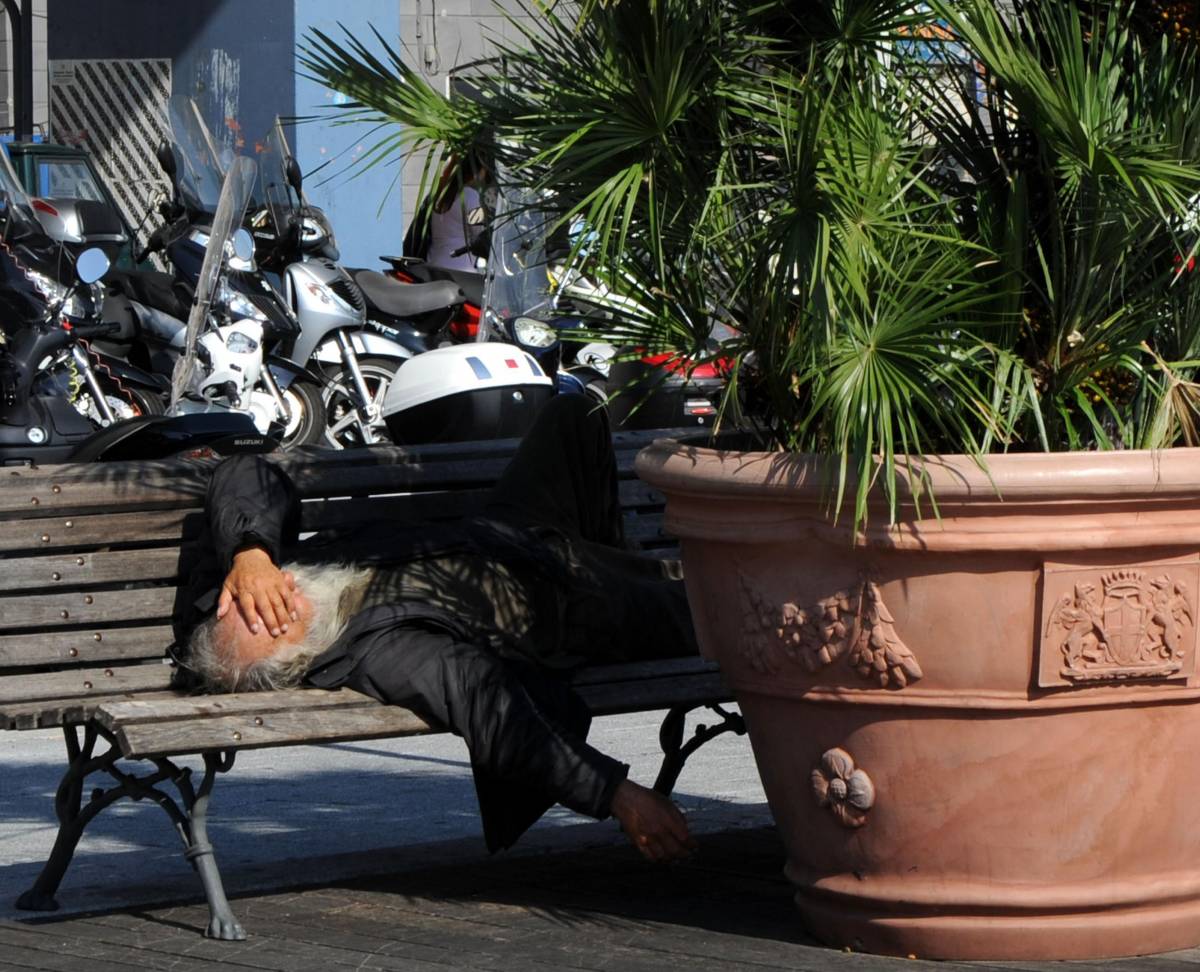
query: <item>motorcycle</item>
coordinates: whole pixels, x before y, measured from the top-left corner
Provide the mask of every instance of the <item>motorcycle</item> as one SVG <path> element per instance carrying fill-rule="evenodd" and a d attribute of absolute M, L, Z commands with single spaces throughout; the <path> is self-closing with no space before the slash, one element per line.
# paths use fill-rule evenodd
<path fill-rule="evenodd" d="M 157 459 L 184 451 L 211 450 L 221 454 L 243 451 L 265 451 L 273 446 L 244 416 L 231 415 L 170 417 L 150 413 L 110 423 L 99 430 L 63 395 L 43 380 L 63 352 L 76 352 L 82 342 L 116 327 L 110 323 L 71 324 L 60 315 L 77 290 L 95 285 L 108 270 L 109 260 L 101 250 L 94 248 L 81 251 L 72 264 L 78 280 L 56 300 L 48 302 L 40 319 L 6 335 L 0 350 L 0 465 L 17 465 L 121 459 Z"/>
<path fill-rule="evenodd" d="M 549 291 L 549 280 L 544 254 L 545 218 L 516 193 L 500 192 L 492 233 L 479 327 L 474 342 L 434 349 L 407 363 L 395 377 L 384 401 L 383 413 L 390 435 L 399 443 L 445 442 L 524 435 L 540 407 L 558 391 L 557 378 L 561 347 Z"/>
<path fill-rule="evenodd" d="M 55 322 L 71 329 L 99 322 L 103 289 L 96 283 L 82 284 L 75 278 L 74 265 L 85 248 L 66 243 L 47 234 L 34 206 L 13 170 L 6 153 L 0 152 L 0 189 L 3 229 L 0 239 L 0 311 L 3 333 L 15 340 L 26 328 L 43 326 L 48 309 L 52 308 Z M 77 339 L 52 346 L 43 360 L 35 361 L 33 393 L 39 396 L 64 398 L 95 427 L 108 426 L 120 419 L 162 411 L 159 396 L 161 383 L 148 374 L 102 352 L 81 334 L 93 336 L 99 332 L 91 328 L 76 335 Z"/>
<path fill-rule="evenodd" d="M 162 376 L 176 374 L 187 340 L 195 340 L 199 369 L 192 369 L 190 387 L 172 390 L 177 411 L 241 410 L 250 416 L 260 432 L 284 435 L 295 410 L 284 399 L 284 389 L 306 373 L 264 349 L 289 339 L 300 329 L 294 315 L 255 264 L 252 238 L 241 226 L 256 180 L 256 166 L 250 158 L 221 159 L 193 101 L 175 97 L 170 104 L 172 143 L 159 146 L 159 164 L 172 183 L 172 197 L 159 208 L 165 222 L 153 232 L 138 257 L 139 262 L 160 249 L 167 257 L 175 273 L 129 272 L 115 273 L 106 310 L 125 325 L 110 345 Z M 199 300 L 199 282 L 205 271 L 214 274 L 205 304 L 207 317 L 192 339 L 188 323 Z M 233 221 L 218 234 L 216 213 L 227 202 Z M 209 254 L 216 249 L 221 257 L 210 267 Z"/>
<path fill-rule="evenodd" d="M 610 363 L 615 351 L 611 345 L 585 337 L 575 338 L 573 333 L 586 331 L 587 321 L 574 313 L 568 301 L 563 301 L 563 282 L 576 279 L 579 275 L 560 261 L 550 261 L 546 269 L 550 286 L 545 305 L 558 332 L 557 388 L 559 392 L 584 394 L 599 404 L 607 403 L 607 385 Z M 484 314 L 487 273 L 433 265 L 415 257 L 383 256 L 382 260 L 389 265 L 386 275 L 405 283 L 416 284 L 443 280 L 452 282 L 461 289 L 466 299 L 458 313 L 446 329 L 456 341 L 477 341 Z M 515 341 L 510 327 L 492 325 L 491 334 L 498 340 Z"/>
<path fill-rule="evenodd" d="M 341 267 L 333 231 L 322 210 L 306 203 L 300 167 L 291 155 L 282 124 L 277 118 L 259 157 L 262 190 L 251 222 L 260 264 L 280 278 L 282 294 L 299 319 L 300 332 L 281 349 L 287 358 L 324 379 L 319 382 L 296 380 L 285 392 L 299 422 L 296 441 L 338 448 L 367 445 L 388 439 L 380 409 L 389 383 L 402 362 L 435 346 L 441 320 L 462 298 L 455 289 L 442 284 L 410 291 L 370 271 L 351 272 Z"/>

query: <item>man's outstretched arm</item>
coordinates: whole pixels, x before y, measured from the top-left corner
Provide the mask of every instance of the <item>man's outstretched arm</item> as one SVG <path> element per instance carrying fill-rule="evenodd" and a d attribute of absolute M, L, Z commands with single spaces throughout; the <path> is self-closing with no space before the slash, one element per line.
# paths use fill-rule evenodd
<path fill-rule="evenodd" d="M 683 814 L 671 800 L 657 792 L 626 779 L 619 784 L 614 793 L 610 805 L 612 815 L 617 818 L 628 838 L 646 859 L 656 862 L 678 861 L 687 857 L 696 849 L 696 843 L 689 831 Z"/>
<path fill-rule="evenodd" d="M 341 683 L 380 700 L 412 709 L 423 717 L 465 738 L 478 784 L 479 775 L 508 784 L 514 792 L 535 792 L 546 797 L 545 807 L 554 802 L 598 819 L 614 815 L 638 850 L 650 860 L 663 861 L 684 857 L 695 847 L 682 814 L 670 800 L 627 779 L 627 766 L 595 749 L 579 736 L 547 717 L 508 664 L 487 649 L 431 627 L 409 623 L 387 624 L 387 608 L 380 607 L 359 618 L 354 670 L 331 677 L 317 669 L 309 673 L 309 682 L 325 688 Z M 520 834 L 516 830 L 489 844 L 492 850 L 511 844 Z M 491 829 L 485 819 L 485 835 Z"/>
<path fill-rule="evenodd" d="M 206 499 L 206 511 L 216 555 L 226 573 L 217 604 L 217 617 L 222 617 L 235 607 L 253 631 L 264 625 L 274 637 L 288 630 L 288 621 L 297 618 L 294 600 L 295 581 L 291 574 L 278 569 L 282 548 L 296 540 L 299 517 L 299 500 L 291 480 L 284 472 L 255 455 L 239 455 L 225 460 L 213 472 Z"/>

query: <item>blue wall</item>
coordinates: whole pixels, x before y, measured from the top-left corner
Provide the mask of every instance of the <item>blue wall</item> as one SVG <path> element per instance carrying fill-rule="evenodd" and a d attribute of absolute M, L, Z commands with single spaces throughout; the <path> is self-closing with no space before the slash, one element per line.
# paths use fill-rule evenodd
<path fill-rule="evenodd" d="M 399 0 L 353 0 L 339 4 L 322 0 L 75 0 L 50 0 L 48 7 L 49 59 L 171 58 L 173 93 L 194 97 L 208 117 L 234 119 L 219 137 L 252 155 L 254 142 L 266 134 L 275 116 L 310 115 L 333 103 L 333 93 L 297 75 L 295 44 L 314 25 L 337 37 L 340 23 L 360 36 L 369 36 L 372 25 L 391 41 L 399 35 Z M 399 252 L 403 236 L 401 194 L 394 166 L 368 172 L 342 171 L 362 149 L 365 130 L 354 131 L 319 120 L 302 124 L 289 132 L 293 150 L 306 176 L 306 196 L 329 214 L 346 264 L 377 267 L 379 254 Z"/>
<path fill-rule="evenodd" d="M 402 194 L 396 166 L 378 166 L 366 171 L 347 165 L 372 144 L 368 126 L 339 127 L 320 119 L 341 98 L 320 85 L 297 75 L 295 85 L 296 114 L 302 117 L 316 115 L 318 119 L 297 124 L 294 137 L 297 157 L 307 177 L 304 190 L 310 202 L 326 211 L 335 230 L 343 262 L 352 266 L 378 267 L 380 255 L 400 253 L 403 236 Z M 295 0 L 296 41 L 300 40 L 310 28 L 317 27 L 334 39 L 342 37 L 340 24 L 362 39 L 371 38 L 372 26 L 391 43 L 395 43 L 400 31 L 398 0 L 356 0 L 352 3 L 333 4 L 326 0 Z"/>

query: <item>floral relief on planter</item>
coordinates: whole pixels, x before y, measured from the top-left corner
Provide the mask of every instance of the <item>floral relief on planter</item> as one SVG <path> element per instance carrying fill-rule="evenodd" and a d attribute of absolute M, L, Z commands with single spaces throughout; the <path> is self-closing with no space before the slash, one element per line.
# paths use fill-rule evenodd
<path fill-rule="evenodd" d="M 812 771 L 811 778 L 814 793 L 818 806 L 828 808 L 843 826 L 854 828 L 861 827 L 866 821 L 867 813 L 875 803 L 875 791 L 873 783 L 865 771 L 856 767 L 853 758 L 842 748 L 833 748 L 824 753 L 819 767 Z"/>
<path fill-rule="evenodd" d="M 1200 578 L 1200 558 L 1190 557 L 1166 562 L 1115 566 L 1088 566 L 1048 563 L 1043 564 L 1042 631 L 1039 659 L 1039 686 L 1048 687 L 1150 679 L 1188 678 L 1195 672 L 1197 583 Z"/>
<path fill-rule="evenodd" d="M 753 668 L 763 674 L 777 674 L 787 663 L 798 664 L 813 675 L 842 658 L 862 677 L 883 687 L 903 688 L 924 674 L 913 652 L 902 641 L 894 628 L 894 619 L 884 603 L 877 584 L 866 575 L 852 591 L 838 591 L 803 607 L 791 601 L 777 605 L 752 586 L 745 574 L 739 571 L 744 622 L 743 627 L 742 653 Z"/>

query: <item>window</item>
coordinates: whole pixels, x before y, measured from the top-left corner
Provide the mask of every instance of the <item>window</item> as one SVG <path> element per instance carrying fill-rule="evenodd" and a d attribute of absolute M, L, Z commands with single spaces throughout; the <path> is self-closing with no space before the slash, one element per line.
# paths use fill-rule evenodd
<path fill-rule="evenodd" d="M 56 197 L 82 199 L 106 203 L 106 198 L 87 164 L 81 160 L 64 158 L 60 159 L 42 157 L 37 160 L 37 195 L 43 197 Z"/>

